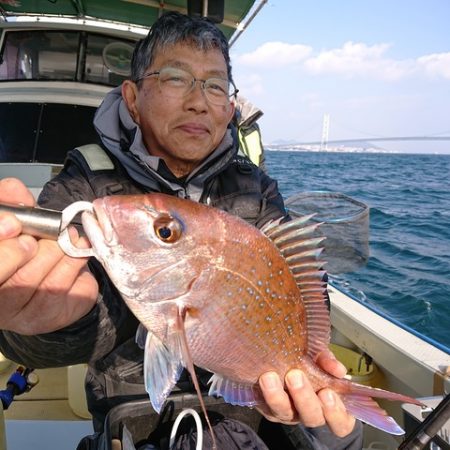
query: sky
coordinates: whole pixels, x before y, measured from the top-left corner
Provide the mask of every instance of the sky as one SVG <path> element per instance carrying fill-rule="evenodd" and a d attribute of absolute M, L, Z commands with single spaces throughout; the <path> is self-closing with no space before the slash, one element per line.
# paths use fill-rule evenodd
<path fill-rule="evenodd" d="M 260 122 L 264 144 L 270 144 L 281 140 L 305 142 L 321 140 L 324 114 L 329 114 L 329 140 L 338 139 L 401 136 L 450 136 L 450 0 L 269 0 L 249 26 L 230 49 L 234 80 L 241 93 L 265 113 Z M 388 150 L 415 153 L 450 153 L 450 141 L 410 141 L 406 142 L 378 142 L 379 146 Z"/>

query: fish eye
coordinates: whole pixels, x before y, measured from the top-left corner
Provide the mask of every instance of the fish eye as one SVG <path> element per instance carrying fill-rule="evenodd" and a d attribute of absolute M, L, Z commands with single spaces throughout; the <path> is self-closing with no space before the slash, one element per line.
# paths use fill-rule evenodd
<path fill-rule="evenodd" d="M 181 226 L 179 222 L 175 219 L 167 215 L 165 215 L 157 218 L 154 223 L 154 230 L 156 235 L 161 241 L 169 243 L 173 243 L 177 241 L 181 236 Z"/>

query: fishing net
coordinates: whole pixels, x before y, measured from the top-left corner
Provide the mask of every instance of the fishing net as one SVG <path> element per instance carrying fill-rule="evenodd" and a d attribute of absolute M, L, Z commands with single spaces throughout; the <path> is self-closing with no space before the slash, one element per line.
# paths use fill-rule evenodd
<path fill-rule="evenodd" d="M 369 256 L 369 206 L 342 193 L 321 191 L 312 191 L 297 194 L 288 198 L 285 203 L 290 215 L 294 217 L 315 214 L 311 221 L 323 223 L 316 232 L 317 236 L 325 236 L 326 238 L 323 244 L 324 249 L 321 258 L 328 263 L 325 267 L 330 274 L 336 274 L 352 272 L 362 267 L 367 263 Z"/>

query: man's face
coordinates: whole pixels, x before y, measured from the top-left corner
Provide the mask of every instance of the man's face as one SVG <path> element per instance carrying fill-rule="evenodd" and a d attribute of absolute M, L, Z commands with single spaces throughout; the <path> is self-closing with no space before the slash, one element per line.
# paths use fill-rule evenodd
<path fill-rule="evenodd" d="M 201 83 L 197 83 L 191 92 L 180 98 L 168 97 L 161 92 L 157 75 L 142 79 L 140 90 L 132 81 L 126 81 L 122 88 L 122 93 L 132 117 L 140 127 L 145 144 L 150 154 L 162 157 L 175 176 L 183 176 L 189 173 L 203 161 L 220 143 L 234 112 L 234 106 L 229 100 L 225 106 L 210 104 L 201 88 Z M 157 71 L 165 67 L 173 67 L 185 70 L 199 80 L 205 80 L 211 78 L 227 78 L 227 67 L 221 51 L 216 49 L 205 52 L 185 44 L 178 43 L 168 48 L 163 52 L 157 53 L 152 64 L 145 73 Z"/>

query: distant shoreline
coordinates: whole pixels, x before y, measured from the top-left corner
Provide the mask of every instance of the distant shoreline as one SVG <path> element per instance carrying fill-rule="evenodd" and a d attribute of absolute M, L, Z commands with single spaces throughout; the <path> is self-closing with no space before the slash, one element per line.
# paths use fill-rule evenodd
<path fill-rule="evenodd" d="M 441 152 L 412 152 L 389 150 L 382 149 L 378 148 L 376 149 L 372 148 L 368 149 L 364 148 L 357 148 L 351 149 L 347 148 L 343 149 L 342 148 L 334 149 L 314 149 L 300 148 L 285 146 L 276 148 L 276 147 L 269 145 L 264 145 L 265 151 L 276 152 L 287 152 L 310 153 L 327 153 L 344 154 L 354 153 L 365 154 L 380 154 L 387 155 L 385 154 L 400 155 L 423 155 L 446 156 L 450 156 L 450 149 L 449 153 Z"/>

